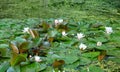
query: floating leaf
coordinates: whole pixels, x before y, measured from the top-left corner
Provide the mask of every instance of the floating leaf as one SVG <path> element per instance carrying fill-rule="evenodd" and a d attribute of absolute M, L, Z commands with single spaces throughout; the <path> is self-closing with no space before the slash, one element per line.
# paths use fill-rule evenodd
<path fill-rule="evenodd" d="M 101 68 L 94 65 L 90 65 L 89 68 L 88 66 L 89 72 L 104 72 L 102 68 L 101 70 Z"/>
<path fill-rule="evenodd" d="M 75 69 L 76 71 L 79 70 L 80 61 L 79 60 L 71 64 L 65 64 L 64 70 L 65 68 L 70 70 L 69 71 L 72 69 Z"/>
<path fill-rule="evenodd" d="M 58 68 L 65 64 L 65 61 L 63 60 L 55 60 L 52 65 L 54 68 Z"/>
<path fill-rule="evenodd" d="M 101 51 L 100 55 L 98 57 L 98 61 L 100 61 L 104 59 L 106 55 L 106 51 Z"/>
<path fill-rule="evenodd" d="M 66 64 L 71 64 L 75 62 L 79 59 L 76 55 L 72 54 L 68 55 L 66 55 L 64 59 L 66 62 Z M 71 58 L 71 56 L 72 56 L 72 57 Z"/>
<path fill-rule="evenodd" d="M 108 40 L 104 37 L 99 37 L 95 38 L 96 41 L 99 42 L 97 41 L 103 42 L 107 42 Z"/>
<path fill-rule="evenodd" d="M 17 43 L 21 43 L 26 42 L 26 39 L 25 39 L 21 37 L 16 37 L 15 40 Z"/>
<path fill-rule="evenodd" d="M 82 66 L 90 64 L 91 62 L 91 60 L 87 58 L 83 57 L 80 57 L 80 65 L 84 65 Z"/>
<path fill-rule="evenodd" d="M 36 62 L 34 63 L 32 63 L 21 67 L 21 72 L 39 72 L 40 71 L 39 67 L 40 69 L 40 64 Z"/>
<path fill-rule="evenodd" d="M 101 53 L 99 52 L 91 52 L 87 53 L 83 53 L 82 56 L 85 57 L 92 59 L 96 57 Z"/>
<path fill-rule="evenodd" d="M 119 58 L 120 58 L 120 54 L 119 56 L 120 52 L 120 50 L 118 49 L 112 49 L 114 50 L 109 50 L 107 51 L 107 55 L 111 55 L 116 57 Z"/>

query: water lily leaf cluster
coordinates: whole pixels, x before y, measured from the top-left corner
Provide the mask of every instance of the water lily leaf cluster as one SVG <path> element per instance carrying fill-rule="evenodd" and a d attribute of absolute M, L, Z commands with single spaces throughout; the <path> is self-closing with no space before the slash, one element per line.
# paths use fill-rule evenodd
<path fill-rule="evenodd" d="M 37 19 L 33 20 L 29 19 L 31 20 L 26 20 L 16 21 L 18 20 L 12 22 L 1 20 L 0 22 L 2 27 L 10 28 L 11 30 L 8 36 L 3 37 L 0 36 L 2 40 L 0 40 L 0 70 L 6 71 L 9 72 L 13 71 L 14 72 L 16 71 L 21 72 L 46 72 L 50 71 L 50 72 L 54 71 L 56 72 L 60 71 L 62 72 L 66 71 L 71 72 L 69 71 L 78 72 L 99 72 L 110 71 L 110 70 L 114 71 L 118 71 L 120 67 L 119 66 L 120 61 L 119 63 L 120 58 L 119 56 L 120 52 L 119 50 L 120 46 L 119 35 L 120 35 L 119 31 L 120 29 L 118 28 L 119 24 L 110 24 L 112 23 L 106 24 L 105 22 L 87 21 L 82 21 L 76 22 L 72 20 L 68 19 L 59 19 L 43 20 Z M 8 26 L 4 26 L 1 24 L 6 22 L 10 25 Z M 17 26 L 19 27 L 16 27 L 18 23 L 22 24 Z M 112 65 L 113 64 L 117 67 L 113 67 Z M 4 67 L 7 65 L 6 69 Z M 3 32 L 1 31 L 2 35 L 4 31 Z M 116 25 L 117 27 L 114 26 Z M 1 63 L 4 62 L 6 63 Z"/>

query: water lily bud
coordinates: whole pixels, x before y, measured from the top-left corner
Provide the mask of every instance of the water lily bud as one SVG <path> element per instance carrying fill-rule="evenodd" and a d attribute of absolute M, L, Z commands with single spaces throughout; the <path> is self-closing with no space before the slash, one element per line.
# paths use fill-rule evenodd
<path fill-rule="evenodd" d="M 85 35 L 81 33 L 77 33 L 77 37 L 79 40 L 84 37 L 85 37 Z"/>
<path fill-rule="evenodd" d="M 112 27 L 105 27 L 106 31 L 107 34 L 111 34 L 113 32 Z"/>
<path fill-rule="evenodd" d="M 85 50 L 87 47 L 85 44 L 81 43 L 79 46 L 80 50 Z"/>
<path fill-rule="evenodd" d="M 102 44 L 102 42 L 97 42 L 97 46 L 101 46 Z"/>

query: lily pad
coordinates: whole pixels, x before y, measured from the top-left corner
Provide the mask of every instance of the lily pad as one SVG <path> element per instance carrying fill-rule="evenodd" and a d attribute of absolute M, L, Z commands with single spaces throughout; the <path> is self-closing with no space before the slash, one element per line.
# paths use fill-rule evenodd
<path fill-rule="evenodd" d="M 100 53 L 101 52 L 90 52 L 86 53 L 83 53 L 82 56 L 88 58 L 93 59 L 97 57 Z"/>

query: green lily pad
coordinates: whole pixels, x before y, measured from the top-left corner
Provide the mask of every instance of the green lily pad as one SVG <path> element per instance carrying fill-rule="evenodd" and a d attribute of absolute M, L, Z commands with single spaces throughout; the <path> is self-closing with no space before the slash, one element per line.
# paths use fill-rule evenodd
<path fill-rule="evenodd" d="M 83 52 L 82 57 L 84 57 L 92 59 L 96 58 L 100 53 L 101 52 L 89 52 L 88 53 L 84 53 Z"/>
<path fill-rule="evenodd" d="M 90 65 L 89 68 L 89 72 L 104 72 L 103 69 L 102 69 L 99 67 L 92 65 Z"/>
<path fill-rule="evenodd" d="M 36 63 L 32 63 L 21 67 L 21 72 L 38 72 L 40 67 L 40 64 L 35 62 Z"/>
<path fill-rule="evenodd" d="M 87 65 L 91 63 L 91 60 L 89 58 L 81 57 L 80 58 L 80 65 Z"/>

